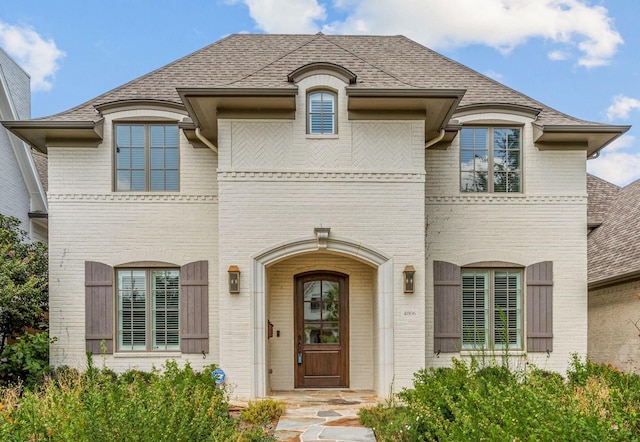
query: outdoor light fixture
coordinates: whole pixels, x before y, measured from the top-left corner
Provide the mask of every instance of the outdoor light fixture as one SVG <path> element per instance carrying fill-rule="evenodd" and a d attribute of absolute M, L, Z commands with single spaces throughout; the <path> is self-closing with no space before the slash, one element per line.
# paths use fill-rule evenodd
<path fill-rule="evenodd" d="M 229 293 L 236 294 L 240 293 L 240 269 L 235 265 L 231 265 L 228 270 L 229 284 Z"/>
<path fill-rule="evenodd" d="M 403 277 L 404 293 L 414 293 L 414 279 L 415 269 L 412 265 L 407 265 L 403 272 Z"/>

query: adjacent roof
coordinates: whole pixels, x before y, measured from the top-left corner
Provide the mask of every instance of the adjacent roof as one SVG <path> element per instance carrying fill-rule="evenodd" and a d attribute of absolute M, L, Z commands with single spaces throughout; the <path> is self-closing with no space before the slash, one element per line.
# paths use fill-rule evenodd
<path fill-rule="evenodd" d="M 593 154 L 627 130 L 628 126 L 613 126 L 589 122 L 568 116 L 441 55 L 403 36 L 332 36 L 320 33 L 313 35 L 286 35 L 244 34 L 232 35 L 137 79 L 62 113 L 21 124 L 3 124 L 15 133 L 44 151 L 43 139 L 56 141 L 58 136 L 71 137 L 80 142 L 91 142 L 101 138 L 99 109 L 111 103 L 139 100 L 170 103 L 185 108 L 184 97 L 177 90 L 210 90 L 233 89 L 245 91 L 261 89 L 277 90 L 281 97 L 284 90 L 296 88 L 289 80 L 292 73 L 306 65 L 314 63 L 335 64 L 356 75 L 355 81 L 349 86 L 350 90 L 426 91 L 440 90 L 463 91 L 462 99 L 454 102 L 458 109 L 485 104 L 505 104 L 537 109 L 539 113 L 536 122 L 536 141 L 541 144 L 574 143 L 588 144 L 588 153 Z M 84 121 L 86 126 L 73 128 L 69 124 Z M 60 133 L 53 133 L 51 124 L 60 125 Z M 93 122 L 92 128 L 86 122 Z"/>
<path fill-rule="evenodd" d="M 640 277 L 640 179 L 622 188 L 618 187 L 599 178 L 588 176 L 588 186 L 589 202 L 588 209 L 591 217 L 602 216 L 601 225 L 590 232 L 588 236 L 588 280 L 590 288 Z"/>

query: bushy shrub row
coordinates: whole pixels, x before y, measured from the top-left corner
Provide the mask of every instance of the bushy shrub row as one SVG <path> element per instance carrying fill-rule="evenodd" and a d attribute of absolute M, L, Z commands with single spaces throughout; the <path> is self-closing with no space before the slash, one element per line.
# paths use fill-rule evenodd
<path fill-rule="evenodd" d="M 620 372 L 615 367 L 583 361 L 574 356 L 565 380 L 559 374 L 540 370 L 527 364 L 515 371 L 506 365 L 493 364 L 483 365 L 474 360 L 470 362 L 454 359 L 452 368 L 433 368 L 420 371 L 415 375 L 413 388 L 403 390 L 397 398 L 375 408 L 362 410 L 360 416 L 364 424 L 373 428 L 379 441 L 461 441 L 465 440 L 508 441 L 623 441 L 640 440 L 640 376 Z"/>
<path fill-rule="evenodd" d="M 58 369 L 38 388 L 23 390 L 19 387 L 11 387 L 0 390 L 0 440 L 5 441 L 88 441 L 95 442 L 120 440 L 135 441 L 261 441 L 272 440 L 265 428 L 267 418 L 277 419 L 279 407 L 269 402 L 263 409 L 258 402 L 246 411 L 245 419 L 235 419 L 230 415 L 227 393 L 217 386 L 210 375 L 215 367 L 210 366 L 201 372 L 195 372 L 188 364 L 182 369 L 173 361 L 167 361 L 164 367 L 151 373 L 134 371 L 119 375 L 107 369 L 97 369 L 90 363 L 85 373 L 67 368 Z"/>

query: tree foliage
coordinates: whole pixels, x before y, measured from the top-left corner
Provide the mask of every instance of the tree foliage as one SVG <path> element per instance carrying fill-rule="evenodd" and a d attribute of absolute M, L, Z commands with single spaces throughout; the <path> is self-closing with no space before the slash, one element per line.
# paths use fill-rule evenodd
<path fill-rule="evenodd" d="M 37 328 L 41 329 L 46 327 L 45 313 L 48 309 L 48 270 L 47 247 L 42 243 L 29 241 L 25 232 L 19 228 L 20 222 L 17 218 L 0 215 L 0 355 L 4 349 L 6 339 L 20 335 L 26 327 Z"/>

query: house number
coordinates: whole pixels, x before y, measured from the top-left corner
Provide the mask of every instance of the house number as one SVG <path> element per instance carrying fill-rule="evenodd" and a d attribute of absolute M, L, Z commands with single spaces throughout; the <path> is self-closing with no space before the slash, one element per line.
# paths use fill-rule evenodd
<path fill-rule="evenodd" d="M 404 311 L 404 316 L 415 316 L 417 315 L 415 311 Z"/>

